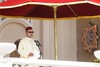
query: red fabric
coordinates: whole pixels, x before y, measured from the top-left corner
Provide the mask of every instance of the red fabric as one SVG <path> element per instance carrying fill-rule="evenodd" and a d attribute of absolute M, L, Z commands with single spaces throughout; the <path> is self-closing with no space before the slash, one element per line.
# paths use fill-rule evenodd
<path fill-rule="evenodd" d="M 1 1 L 0 6 L 9 6 L 21 4 L 29 1 L 25 0 L 8 0 L 4 2 L 2 2 Z"/>
<path fill-rule="evenodd" d="M 0 11 L 0 15 L 9 16 L 17 16 L 30 17 L 45 18 L 54 18 L 54 14 L 53 7 L 52 7 L 41 5 L 28 4 L 20 7 L 5 9 L 1 9 Z M 68 5 L 64 5 L 57 8 L 57 18 L 62 18 L 71 17 L 86 16 L 93 16 L 100 15 L 100 6 L 97 6 L 92 4 L 86 3 L 82 3 L 84 4 L 79 4 L 69 5 L 68 7 Z M 84 1 L 82 0 L 7 0 L 6 2 L 0 3 L 0 6 L 8 6 L 20 4 L 32 1 L 33 2 L 43 2 L 47 3 L 45 2 L 52 3 L 57 3 L 55 2 L 60 3 L 67 3 L 72 2 L 76 1 L 74 2 L 79 1 Z M 100 2 L 99 0 L 92 0 L 90 1 L 96 2 Z M 72 8 L 70 10 L 69 6 Z M 74 10 L 74 14 L 73 12 Z"/>
<path fill-rule="evenodd" d="M 52 7 L 41 5 L 24 5 L 26 6 L 17 7 L 17 8 L 3 9 L 0 10 L 0 15 L 9 16 L 19 16 L 28 17 L 32 17 L 35 18 L 33 17 L 37 18 L 35 17 L 40 18 L 54 18 L 54 12 Z M 65 18 L 72 17 L 87 16 L 93 16 L 100 15 L 100 7 L 98 6 L 96 6 L 92 4 L 84 3 L 85 4 L 70 5 L 71 9 L 68 7 L 70 6 L 64 5 L 57 8 L 57 18 Z M 73 9 L 73 10 L 76 14 L 76 15 L 70 10 Z"/>
<path fill-rule="evenodd" d="M 25 3 L 29 2 L 33 2 L 46 3 L 56 3 L 54 4 L 59 3 L 66 3 L 73 2 L 84 1 L 86 0 L 8 0 L 2 3 L 0 3 L 0 6 L 11 6 Z M 100 3 L 100 0 L 89 0 L 89 1 L 97 3 Z"/>
<path fill-rule="evenodd" d="M 89 1 L 94 2 L 100 4 L 100 0 L 91 0 Z"/>
<path fill-rule="evenodd" d="M 37 2 L 50 3 L 65 3 L 72 2 L 81 1 L 83 0 L 32 0 L 32 2 Z"/>
<path fill-rule="evenodd" d="M 0 12 L 1 12 L 0 15 L 13 16 L 18 16 L 16 15 L 23 16 L 27 15 L 27 13 L 31 11 L 31 10 L 34 6 L 27 5 L 29 6 L 26 5 L 24 6 L 15 8 L 5 9 L 1 9 Z"/>

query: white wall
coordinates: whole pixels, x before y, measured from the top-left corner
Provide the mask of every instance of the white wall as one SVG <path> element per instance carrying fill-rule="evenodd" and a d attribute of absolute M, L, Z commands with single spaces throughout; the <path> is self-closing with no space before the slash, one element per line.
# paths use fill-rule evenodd
<path fill-rule="evenodd" d="M 76 20 L 61 20 L 57 21 L 57 33 L 56 31 L 57 39 L 57 52 L 56 50 L 57 54 L 57 59 L 62 60 L 76 60 L 77 59 L 76 54 L 77 54 L 76 49 Z M 43 39 L 44 43 L 43 41 L 44 53 L 44 57 L 47 59 L 55 59 L 55 49 L 54 44 L 55 46 L 54 41 L 54 23 L 52 19 L 52 21 L 46 20 L 44 21 L 43 22 L 43 26 L 44 24 L 43 29 L 43 34 L 44 32 L 43 37 L 44 35 Z"/>

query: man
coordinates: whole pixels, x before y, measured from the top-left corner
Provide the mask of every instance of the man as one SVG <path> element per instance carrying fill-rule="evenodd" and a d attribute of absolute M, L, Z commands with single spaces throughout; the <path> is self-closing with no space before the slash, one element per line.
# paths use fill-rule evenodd
<path fill-rule="evenodd" d="M 26 30 L 26 36 L 25 37 L 21 39 L 20 44 L 19 42 L 18 53 L 19 53 L 21 58 L 28 58 L 39 59 L 40 57 L 40 51 L 37 45 L 36 44 L 34 38 L 33 40 L 33 35 L 34 31 L 33 31 L 32 27 L 28 26 L 30 27 L 26 27 L 25 32 Z M 22 67 L 24 67 L 23 65 Z M 35 65 L 35 67 L 36 67 L 36 66 Z"/>

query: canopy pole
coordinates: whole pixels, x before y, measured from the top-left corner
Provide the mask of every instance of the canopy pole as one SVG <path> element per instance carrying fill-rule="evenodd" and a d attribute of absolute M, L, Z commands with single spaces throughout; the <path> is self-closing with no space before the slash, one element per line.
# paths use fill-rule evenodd
<path fill-rule="evenodd" d="M 58 48 L 57 43 L 57 13 L 56 15 L 57 11 L 56 13 L 57 9 L 57 6 L 55 5 L 53 6 L 54 14 L 54 48 L 55 58 L 57 61 L 58 56 L 57 52 L 58 54 L 57 50 L 57 46 Z"/>

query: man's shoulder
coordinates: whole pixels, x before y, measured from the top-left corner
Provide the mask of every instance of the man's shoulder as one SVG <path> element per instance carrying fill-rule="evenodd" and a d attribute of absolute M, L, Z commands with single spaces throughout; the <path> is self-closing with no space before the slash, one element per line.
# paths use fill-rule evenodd
<path fill-rule="evenodd" d="M 27 40 L 27 39 L 28 38 L 24 37 L 20 40 L 22 41 Z"/>

